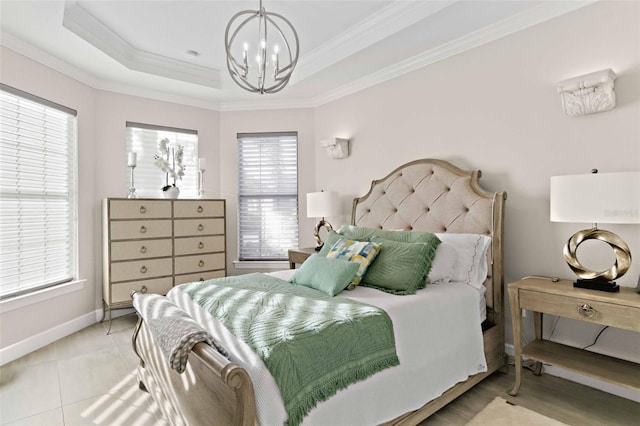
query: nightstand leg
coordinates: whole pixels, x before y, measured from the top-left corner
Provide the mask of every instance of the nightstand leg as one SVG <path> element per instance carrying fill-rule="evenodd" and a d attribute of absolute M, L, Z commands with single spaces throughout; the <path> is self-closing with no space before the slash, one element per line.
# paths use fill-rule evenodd
<path fill-rule="evenodd" d="M 518 299 L 518 290 L 516 289 L 509 288 L 508 291 L 510 306 L 512 321 L 513 334 L 514 354 L 515 376 L 515 381 L 513 389 L 508 393 L 512 396 L 516 396 L 521 385 L 522 367 L 522 358 L 521 354 L 522 352 L 521 329 L 521 316 L 522 314 Z"/>
<path fill-rule="evenodd" d="M 541 341 L 543 338 L 543 318 L 542 313 L 538 312 L 534 312 L 534 323 L 535 339 Z M 542 372 L 542 363 L 538 361 L 535 364 L 533 372 L 535 376 L 540 376 Z"/>

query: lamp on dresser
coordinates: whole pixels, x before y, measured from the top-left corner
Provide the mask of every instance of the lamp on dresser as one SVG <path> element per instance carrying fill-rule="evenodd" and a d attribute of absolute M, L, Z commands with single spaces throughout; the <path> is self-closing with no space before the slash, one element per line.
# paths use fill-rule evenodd
<path fill-rule="evenodd" d="M 612 292 L 620 291 L 614 280 L 624 275 L 631 265 L 631 254 L 628 245 L 617 234 L 597 228 L 597 223 L 621 224 L 640 224 L 640 172 L 598 173 L 595 168 L 591 174 L 557 176 L 551 177 L 550 196 L 550 218 L 552 222 L 592 223 L 592 228 L 579 231 L 568 240 L 563 251 L 565 259 L 572 270 L 578 277 L 573 287 L 577 287 Z M 585 241 L 594 239 L 605 242 L 611 246 L 616 258 L 613 267 L 603 271 L 592 271 L 586 268 L 578 261 L 576 253 L 579 245 Z"/>
<path fill-rule="evenodd" d="M 319 234 L 321 228 L 323 227 L 328 231 L 332 231 L 333 229 L 330 223 L 325 221 L 325 217 L 335 217 L 341 214 L 338 192 L 322 192 L 307 193 L 307 217 L 312 218 L 320 218 L 320 220 L 317 224 L 314 231 L 314 235 L 316 242 L 316 251 L 318 251 L 322 248 L 323 244 Z"/>

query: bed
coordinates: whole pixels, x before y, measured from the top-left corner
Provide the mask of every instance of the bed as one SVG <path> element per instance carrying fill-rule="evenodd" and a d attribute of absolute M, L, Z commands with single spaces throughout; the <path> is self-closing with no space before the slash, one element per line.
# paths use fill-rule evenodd
<path fill-rule="evenodd" d="M 344 295 L 383 308 L 392 316 L 400 365 L 380 372 L 339 392 L 316 407 L 305 418 L 302 424 L 369 424 L 416 425 L 504 365 L 503 265 L 503 215 L 506 196 L 505 192 L 487 192 L 479 186 L 480 171 L 465 171 L 443 160 L 421 159 L 402 165 L 383 178 L 372 182 L 369 192 L 353 201 L 351 225 L 359 228 L 436 233 L 445 242 L 467 234 L 487 237 L 488 247 L 481 260 L 484 270 L 481 283 L 455 282 L 430 285 L 410 296 L 388 295 L 375 289 L 360 286 Z M 170 368 L 147 325 L 140 319 L 133 336 L 134 350 L 142 360 L 138 372 L 141 388 L 149 391 L 170 424 L 200 425 L 204 424 L 227 425 L 282 424 L 283 412 L 277 389 L 269 375 L 257 369 L 260 363 L 246 347 L 205 312 L 189 304 L 178 290 L 167 296 L 194 318 L 234 354 L 232 362 L 211 346 L 199 342 L 190 353 L 185 373 L 178 374 Z M 466 350 L 462 342 L 478 340 L 479 356 L 471 353 L 457 365 L 439 365 L 437 359 L 458 359 Z M 409 330 L 415 321 L 442 322 L 448 327 L 429 327 L 416 331 Z M 428 367 L 421 364 L 421 354 L 436 352 L 436 361 L 431 361 Z M 272 275 L 288 280 L 293 271 L 282 271 Z M 450 343 L 443 341 L 446 334 L 458 336 Z M 432 317 L 420 317 L 427 310 Z"/>

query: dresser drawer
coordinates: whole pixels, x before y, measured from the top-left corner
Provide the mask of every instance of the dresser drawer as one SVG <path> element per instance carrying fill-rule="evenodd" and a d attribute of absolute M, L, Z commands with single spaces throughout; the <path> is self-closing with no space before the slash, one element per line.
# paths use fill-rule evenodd
<path fill-rule="evenodd" d="M 224 253 L 217 253 L 213 254 L 209 254 L 178 257 L 175 258 L 175 274 L 183 274 L 194 273 L 202 271 L 216 270 L 225 268 L 225 257 Z"/>
<path fill-rule="evenodd" d="M 175 255 L 183 255 L 201 253 L 222 252 L 225 248 L 225 237 L 221 235 L 217 236 L 189 237 L 175 239 Z"/>
<path fill-rule="evenodd" d="M 110 200 L 110 219 L 140 219 L 171 218 L 171 201 L 153 200 L 139 200 L 134 199 L 130 200 Z"/>
<path fill-rule="evenodd" d="M 111 242 L 111 261 L 127 260 L 142 259 L 158 257 L 171 257 L 173 253 L 172 250 L 172 239 L 163 239 L 159 240 L 148 240 L 126 241 Z"/>
<path fill-rule="evenodd" d="M 172 287 L 172 277 L 166 277 L 155 279 L 145 280 L 128 282 L 113 284 L 111 288 L 112 289 L 111 298 L 111 303 L 131 302 L 132 300 L 130 295 L 132 291 L 140 291 L 147 294 L 166 294 Z"/>
<path fill-rule="evenodd" d="M 185 236 L 208 235 L 217 234 L 224 234 L 224 219 L 220 218 L 210 218 L 208 219 L 178 219 L 174 221 L 174 234 L 176 237 Z"/>
<path fill-rule="evenodd" d="M 178 275 L 175 278 L 175 285 L 186 283 L 208 280 L 210 279 L 224 277 L 226 272 L 223 270 L 218 270 L 216 271 L 206 271 L 201 273 Z"/>
<path fill-rule="evenodd" d="M 224 217 L 224 201 L 220 200 L 186 200 L 182 201 L 174 201 L 174 218 L 214 217 Z"/>
<path fill-rule="evenodd" d="M 172 220 L 140 220 L 130 221 L 126 221 L 112 221 L 110 225 L 111 227 L 111 240 L 138 239 L 172 237 Z"/>
<path fill-rule="evenodd" d="M 157 277 L 168 276 L 173 274 L 171 257 L 168 258 L 154 259 L 135 261 L 115 262 L 111 264 L 111 278 L 112 282 L 116 282 L 130 280 L 137 280 Z"/>
<path fill-rule="evenodd" d="M 519 295 L 521 308 L 565 317 L 611 326 L 618 328 L 628 329 L 636 331 L 640 331 L 640 310 L 634 307 L 573 297 L 567 297 L 559 295 L 520 289 Z"/>

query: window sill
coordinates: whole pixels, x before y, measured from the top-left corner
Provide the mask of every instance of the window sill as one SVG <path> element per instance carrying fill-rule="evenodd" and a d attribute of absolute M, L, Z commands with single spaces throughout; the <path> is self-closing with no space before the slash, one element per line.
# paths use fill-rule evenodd
<path fill-rule="evenodd" d="M 237 269 L 259 269 L 276 270 L 289 269 L 289 261 L 233 261 L 234 267 Z"/>
<path fill-rule="evenodd" d="M 70 293 L 82 290 L 87 280 L 84 278 L 37 291 L 1 301 L 0 302 L 0 314 L 25 307 L 34 304 Z"/>

